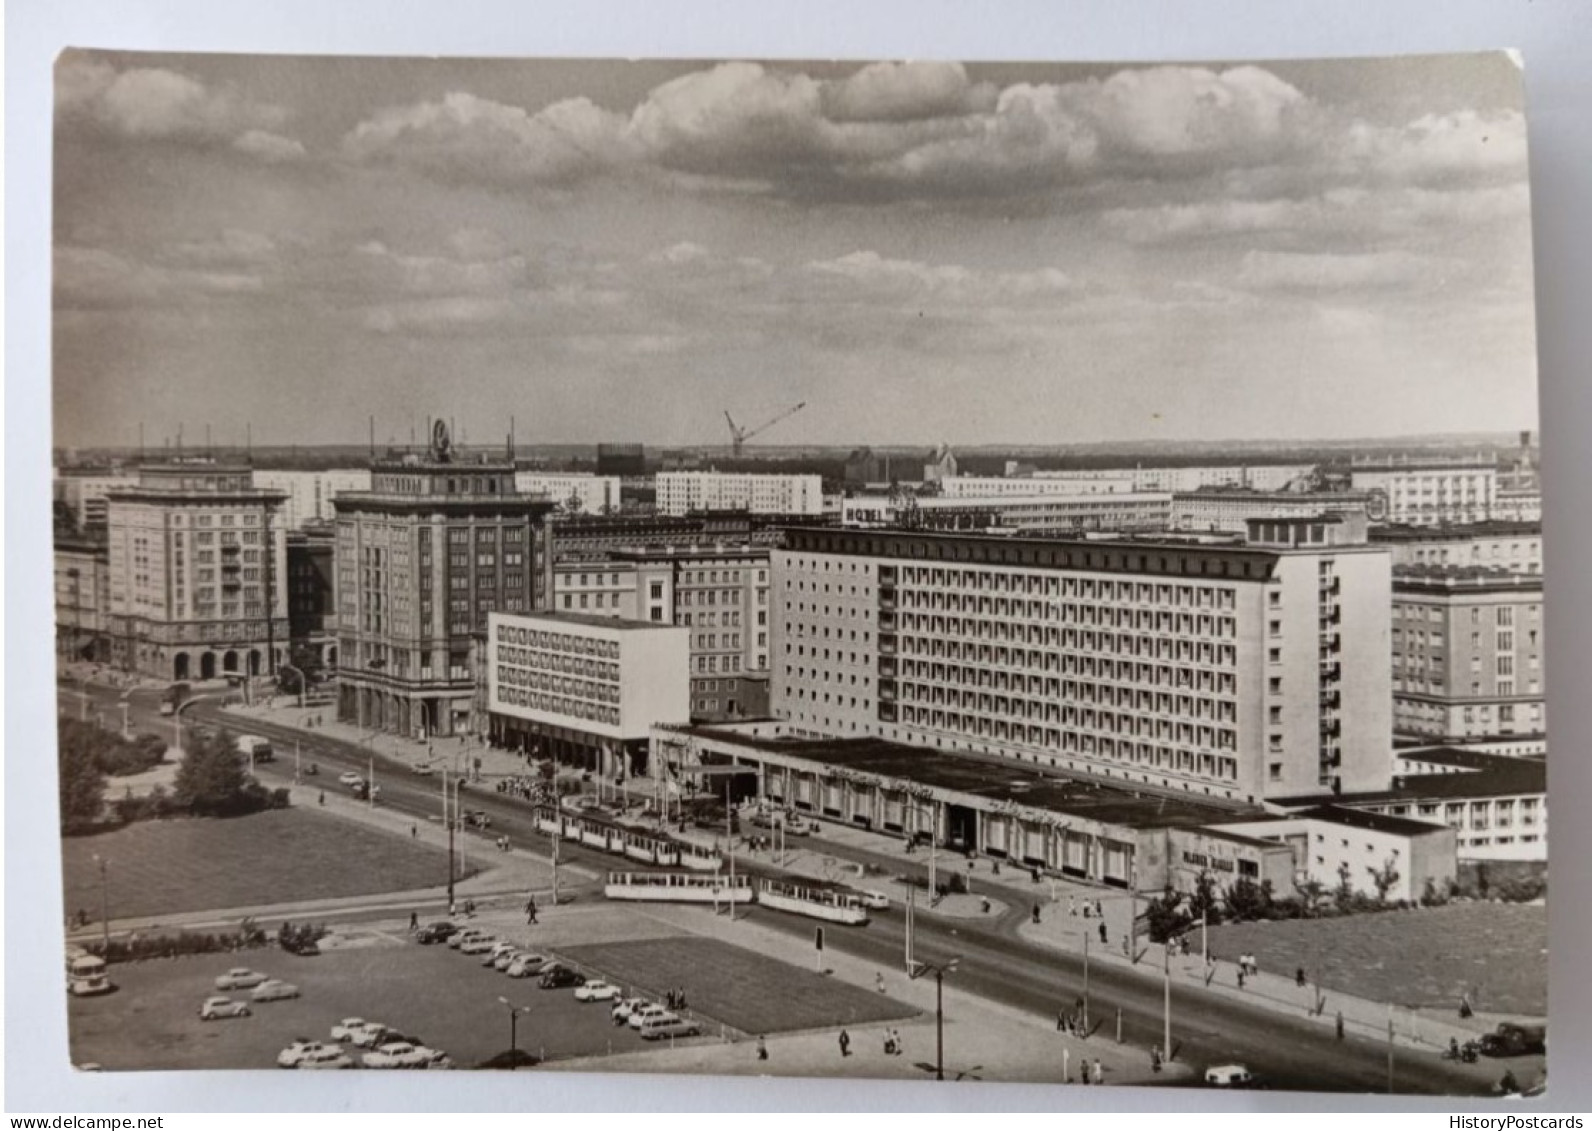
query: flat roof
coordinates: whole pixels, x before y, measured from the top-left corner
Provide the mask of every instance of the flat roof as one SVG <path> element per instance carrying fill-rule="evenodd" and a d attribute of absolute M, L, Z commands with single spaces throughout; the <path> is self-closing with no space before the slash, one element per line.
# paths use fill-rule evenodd
<path fill-rule="evenodd" d="M 1545 760 L 1522 758 L 1504 758 L 1507 764 L 1476 771 L 1400 775 L 1389 790 L 1342 794 L 1331 799 L 1334 803 L 1344 806 L 1423 801 L 1446 801 L 1527 795 L 1545 795 L 1547 771 Z M 1321 797 L 1301 797 L 1293 799 L 1278 799 L 1280 805 L 1322 803 Z"/>
<path fill-rule="evenodd" d="M 1418 526 L 1406 524 L 1390 524 L 1371 527 L 1369 537 L 1374 541 L 1401 542 L 1441 542 L 1499 536 L 1525 536 L 1541 534 L 1542 524 L 1538 521 L 1518 521 L 1489 520 L 1470 524 L 1441 524 L 1433 526 Z"/>
<path fill-rule="evenodd" d="M 1446 765 L 1470 771 L 1485 771 L 1516 772 L 1516 768 L 1521 762 L 1532 763 L 1545 766 L 1545 759 L 1540 755 L 1513 756 L 1475 748 L 1443 746 L 1408 749 L 1399 752 L 1398 757 L 1402 760 L 1425 762 L 1436 765 Z"/>
<path fill-rule="evenodd" d="M 1319 820 L 1348 827 L 1405 836 L 1423 835 L 1445 830 L 1447 826 L 1400 817 L 1386 815 L 1335 805 L 1322 805 L 1294 813 L 1293 817 Z"/>
<path fill-rule="evenodd" d="M 761 737 L 708 726 L 687 726 L 669 729 L 701 738 L 737 744 L 756 750 L 787 755 L 831 767 L 897 779 L 995 801 L 1009 802 L 1109 824 L 1143 828 L 1198 828 L 1264 815 L 1258 806 L 1226 805 L 1197 798 L 1135 790 L 1132 786 L 1047 773 L 1035 767 L 919 747 L 871 737 L 815 739 Z"/>
<path fill-rule="evenodd" d="M 660 622 L 565 611 L 552 611 L 508 612 L 499 611 L 489 614 L 503 620 L 519 620 L 547 622 L 554 628 L 560 623 L 590 627 L 617 629 L 628 631 L 644 629 L 650 630 L 679 628 L 684 631 L 684 627 Z"/>

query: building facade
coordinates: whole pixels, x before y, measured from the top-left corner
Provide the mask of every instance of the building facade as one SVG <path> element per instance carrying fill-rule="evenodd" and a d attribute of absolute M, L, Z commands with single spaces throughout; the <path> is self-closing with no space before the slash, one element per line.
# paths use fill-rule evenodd
<path fill-rule="evenodd" d="M 975 751 L 1057 770 L 1244 803 L 1275 795 L 1380 787 L 1391 778 L 1391 686 L 1383 649 L 1389 646 L 1390 572 L 1387 551 L 1312 539 L 1315 523 L 1281 531 L 1273 548 L 1058 541 L 884 531 L 795 529 L 774 556 L 772 712 L 812 735 L 870 735 L 947 750 Z"/>
<path fill-rule="evenodd" d="M 810 525 L 815 520 L 811 516 L 755 515 L 744 512 L 723 512 L 688 516 L 636 515 L 612 516 L 560 516 L 552 529 L 555 558 L 560 561 L 602 560 L 615 550 L 676 547 L 683 548 L 717 544 L 777 545 L 782 539 L 786 525 Z"/>
<path fill-rule="evenodd" d="M 108 520 L 108 494 L 113 490 L 133 485 L 137 479 L 133 472 L 116 469 L 87 469 L 67 468 L 56 471 L 53 483 L 53 496 L 55 501 L 64 505 L 72 511 L 74 527 L 79 532 L 104 529 Z"/>
<path fill-rule="evenodd" d="M 517 614 L 489 613 L 485 641 L 485 670 L 490 738 L 494 744 L 585 766 L 608 776 L 646 773 L 650 728 L 656 724 L 683 723 L 689 719 L 690 675 L 688 634 L 686 629 L 645 621 L 565 613 Z"/>
<path fill-rule="evenodd" d="M 1389 547 L 1395 568 L 1464 566 L 1507 570 L 1516 573 L 1541 574 L 1543 560 L 1541 522 L 1511 522 L 1493 521 L 1465 526 L 1381 526 L 1370 531 L 1370 541 Z"/>
<path fill-rule="evenodd" d="M 1373 503 L 1372 519 L 1406 525 L 1473 524 L 1494 518 L 1498 481 L 1497 466 L 1491 462 L 1442 462 L 1426 463 L 1389 461 L 1381 463 L 1355 464 L 1350 470 L 1351 489 L 1371 493 L 1377 498 Z"/>
<path fill-rule="evenodd" d="M 841 525 L 857 527 L 914 525 L 941 530 L 981 530 L 998 529 L 1035 534 L 1125 533 L 1165 530 L 1170 522 L 1172 495 L 1161 493 L 1110 493 L 973 496 L 913 496 L 897 493 L 886 495 L 873 494 L 849 496 L 842 501 Z"/>
<path fill-rule="evenodd" d="M 104 537 L 62 536 L 56 538 L 54 548 L 54 585 L 57 658 L 63 663 L 86 662 L 106 663 L 109 659 L 110 578 L 108 545 Z"/>
<path fill-rule="evenodd" d="M 1401 735 L 1434 743 L 1546 734 L 1542 577 L 1467 566 L 1408 567 L 1394 572 L 1392 633 L 1395 731 Z"/>
<path fill-rule="evenodd" d="M 490 612 L 528 613 L 546 608 L 552 587 L 547 519 L 553 505 L 517 493 L 512 462 L 453 463 L 444 428 L 429 454 L 382 461 L 373 466 L 371 492 L 341 494 L 336 500 L 336 600 L 340 681 L 339 717 L 345 721 L 422 739 L 463 733 L 470 725 L 473 687 L 472 652 L 474 635 L 485 631 Z"/>
<path fill-rule="evenodd" d="M 656 478 L 656 506 L 659 514 L 680 516 L 700 512 L 729 511 L 789 515 L 818 515 L 823 513 L 822 477 L 817 475 L 726 473 L 710 471 L 659 472 Z"/>
<path fill-rule="evenodd" d="M 249 467 L 198 459 L 141 467 L 137 483 L 108 492 L 109 651 L 114 664 L 156 679 L 181 681 L 272 674 L 285 657 L 289 639 L 286 575 L 285 494 L 255 487 Z"/>
<path fill-rule="evenodd" d="M 299 530 L 310 524 L 331 522 L 335 516 L 333 503 L 338 493 L 370 491 L 371 473 L 368 468 L 338 468 L 325 470 L 259 469 L 254 470 L 254 484 L 258 487 L 284 492 L 287 497 L 285 512 L 288 529 Z"/>
<path fill-rule="evenodd" d="M 1213 487 L 1191 492 L 1175 494 L 1172 498 L 1170 528 L 1178 532 L 1245 533 L 1249 520 L 1257 518 L 1306 518 L 1327 513 L 1358 515 L 1363 520 L 1367 518 L 1369 495 L 1364 492 L 1306 492 L 1260 491 L 1242 488 Z"/>
<path fill-rule="evenodd" d="M 335 559 L 336 531 L 332 524 L 321 523 L 289 533 L 287 540 L 287 563 L 288 609 L 290 638 L 295 651 L 308 650 L 323 670 L 335 671 L 337 664 L 337 627 L 335 613 Z"/>
<path fill-rule="evenodd" d="M 612 476 L 520 470 L 515 473 L 515 486 L 524 495 L 541 497 L 553 503 L 562 511 L 569 514 L 606 515 L 617 514 L 621 507 L 621 482 L 619 476 Z"/>

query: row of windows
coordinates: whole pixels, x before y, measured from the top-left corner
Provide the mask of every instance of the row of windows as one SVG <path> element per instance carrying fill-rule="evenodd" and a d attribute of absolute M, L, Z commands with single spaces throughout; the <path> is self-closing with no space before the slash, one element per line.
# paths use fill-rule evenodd
<path fill-rule="evenodd" d="M 618 659 L 620 644 L 616 641 L 568 634 L 553 631 L 529 628 L 525 626 L 499 623 L 497 627 L 497 639 L 500 643 L 526 646 L 573 654 Z"/>
<path fill-rule="evenodd" d="M 583 656 L 504 645 L 500 644 L 497 651 L 498 661 L 526 667 L 618 682 L 620 678 L 619 665 Z"/>
<path fill-rule="evenodd" d="M 531 671 L 505 664 L 499 664 L 497 671 L 499 687 L 519 687 L 555 693 L 601 703 L 617 704 L 620 700 L 620 689 L 617 682 L 610 683 L 556 676 L 544 671 Z"/>
<path fill-rule="evenodd" d="M 620 713 L 617 707 L 582 701 L 542 692 L 513 687 L 499 687 L 498 698 L 502 703 L 538 710 L 542 712 L 617 726 L 620 720 Z"/>

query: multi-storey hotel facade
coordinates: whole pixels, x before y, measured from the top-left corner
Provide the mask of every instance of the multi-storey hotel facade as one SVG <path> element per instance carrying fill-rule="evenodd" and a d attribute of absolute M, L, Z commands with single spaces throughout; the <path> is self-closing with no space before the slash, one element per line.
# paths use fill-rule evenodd
<path fill-rule="evenodd" d="M 1124 784 L 1251 805 L 1266 797 L 1384 788 L 1390 779 L 1391 689 L 1388 664 L 1390 555 L 1362 544 L 1334 544 L 1336 525 L 1321 521 L 1258 523 L 1249 547 L 1058 541 L 896 531 L 794 529 L 774 556 L 772 713 L 813 736 L 871 736 L 946 750 L 1001 756 L 1050 770 L 1096 776 Z"/>

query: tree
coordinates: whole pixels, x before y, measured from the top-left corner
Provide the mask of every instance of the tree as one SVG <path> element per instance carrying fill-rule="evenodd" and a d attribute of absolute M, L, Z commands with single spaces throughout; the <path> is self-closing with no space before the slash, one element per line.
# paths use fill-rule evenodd
<path fill-rule="evenodd" d="M 1388 894 L 1402 877 L 1397 869 L 1395 861 L 1390 857 L 1384 863 L 1380 869 L 1367 866 L 1371 875 L 1373 884 L 1376 888 L 1378 901 L 1383 903 L 1387 901 Z"/>
<path fill-rule="evenodd" d="M 1190 918 L 1183 906 L 1184 896 L 1168 886 L 1161 896 L 1148 904 L 1144 916 L 1149 936 L 1151 942 L 1162 943 L 1182 933 L 1190 924 Z"/>
<path fill-rule="evenodd" d="M 1269 880 L 1258 883 L 1248 877 L 1240 877 L 1227 890 L 1225 897 L 1226 909 L 1233 919 L 1240 921 L 1255 921 L 1275 918 L 1275 902 L 1273 888 Z"/>
<path fill-rule="evenodd" d="M 1312 917 L 1318 912 L 1320 902 L 1325 894 L 1325 886 L 1318 880 L 1311 878 L 1302 883 L 1296 885 L 1302 899 L 1306 917 Z"/>
<path fill-rule="evenodd" d="M 1346 860 L 1340 864 L 1337 870 L 1338 884 L 1334 892 L 1334 898 L 1339 910 L 1348 910 L 1353 901 L 1354 891 L 1352 884 L 1352 869 Z"/>
<path fill-rule="evenodd" d="M 1214 881 L 1208 872 L 1202 870 L 1196 880 L 1195 891 L 1190 899 L 1188 913 L 1191 921 L 1203 918 L 1208 925 L 1217 925 L 1223 921 Z"/>
<path fill-rule="evenodd" d="M 225 731 L 195 734 L 187 746 L 176 777 L 174 795 L 177 805 L 195 816 L 229 816 L 257 810 L 265 806 L 268 795 L 258 783 L 246 773 L 233 736 Z"/>
<path fill-rule="evenodd" d="M 97 753 L 100 743 L 96 738 L 97 728 L 66 720 L 59 730 L 60 810 L 63 831 L 72 831 L 92 825 L 100 819 L 104 806 L 105 777 L 98 765 Z"/>
<path fill-rule="evenodd" d="M 572 491 L 571 495 L 562 504 L 564 512 L 569 516 L 574 517 L 579 516 L 582 512 L 584 508 L 583 503 L 578 492 Z"/>

